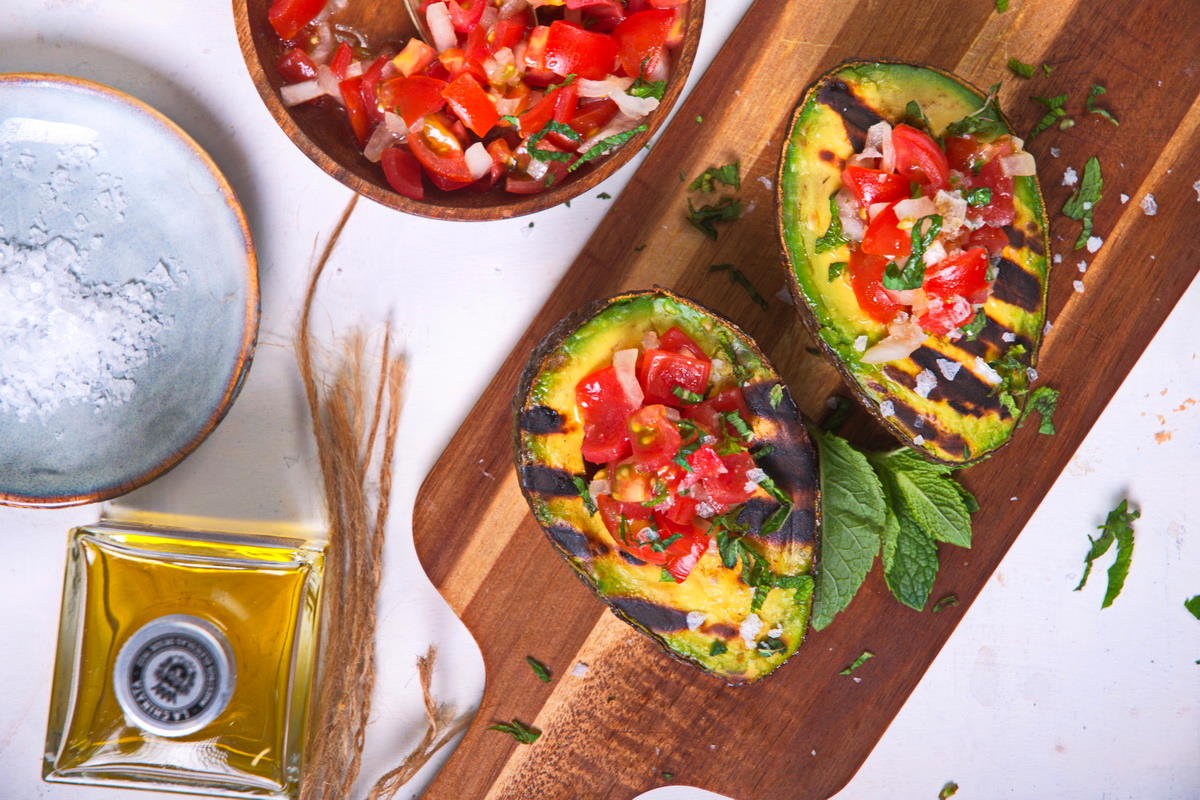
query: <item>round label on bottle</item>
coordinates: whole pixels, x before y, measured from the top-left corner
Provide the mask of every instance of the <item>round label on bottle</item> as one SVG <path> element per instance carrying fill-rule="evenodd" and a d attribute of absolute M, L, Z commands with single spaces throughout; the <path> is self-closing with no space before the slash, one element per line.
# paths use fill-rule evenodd
<path fill-rule="evenodd" d="M 118 702 L 131 722 L 147 731 L 164 736 L 181 736 L 199 731 L 215 719 L 225 708 L 232 694 L 235 680 L 235 668 L 231 650 L 223 634 L 212 624 L 191 615 L 168 615 L 151 621 L 130 636 L 119 651 L 114 671 L 114 683 Z"/>

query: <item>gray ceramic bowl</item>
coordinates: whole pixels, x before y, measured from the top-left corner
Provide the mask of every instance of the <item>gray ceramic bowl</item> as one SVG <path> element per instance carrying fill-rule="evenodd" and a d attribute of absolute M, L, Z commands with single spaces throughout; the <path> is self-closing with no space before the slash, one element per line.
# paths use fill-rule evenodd
<path fill-rule="evenodd" d="M 187 134 L 148 105 L 110 88 L 76 78 L 35 74 L 0 75 L 0 277 L 0 317 L 0 433 L 0 505 L 61 506 L 104 500 L 134 489 L 173 467 L 208 435 L 231 406 L 250 364 L 257 333 L 259 306 L 256 257 L 242 209 L 214 163 Z M 30 276 L 31 261 L 45 257 L 51 251 L 44 282 Z M 98 351 L 100 340 L 111 356 L 93 364 L 80 353 Z M 45 286 L 70 300 L 44 300 Z M 38 326 L 38 334 L 24 335 L 22 326 Z M 109 317 L 113 296 L 123 298 Z"/>

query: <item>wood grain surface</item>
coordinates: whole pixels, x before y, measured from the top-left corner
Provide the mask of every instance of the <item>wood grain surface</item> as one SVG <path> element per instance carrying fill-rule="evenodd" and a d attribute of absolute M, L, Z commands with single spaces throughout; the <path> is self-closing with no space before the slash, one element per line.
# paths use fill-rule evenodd
<path fill-rule="evenodd" d="M 275 65 L 290 48 L 267 22 L 271 0 L 232 0 L 236 31 L 247 68 L 268 111 L 296 146 L 320 168 L 353 190 L 380 203 L 411 214 L 447 220 L 486 220 L 511 218 L 551 208 L 592 188 L 628 161 L 654 134 L 681 93 L 693 63 L 703 18 L 705 0 L 691 0 L 685 41 L 675 53 L 670 80 L 658 111 L 646 119 L 649 128 L 609 155 L 594 159 L 554 187 L 534 195 L 517 195 L 495 188 L 486 192 L 463 190 L 444 192 L 427 181 L 424 200 L 416 201 L 396 193 L 387 182 L 380 166 L 367 160 L 356 145 L 344 111 L 328 97 L 288 108 L 278 94 L 283 81 Z M 404 0 L 389 2 L 353 2 L 329 18 L 332 25 L 345 26 L 361 33 L 369 41 L 373 50 L 399 52 L 415 31 Z"/>
<path fill-rule="evenodd" d="M 424 483 L 413 514 L 416 549 L 428 574 L 479 641 L 488 677 L 480 713 L 456 752 L 424 796 L 437 800 L 625 799 L 673 780 L 746 800 L 826 798 L 846 784 L 874 746 L 1193 276 L 1200 261 L 1196 230 L 1200 209 L 1192 186 L 1200 159 L 1200 14 L 1171 0 L 1021 2 L 999 15 L 990 1 L 933 0 L 922 4 L 757 0 L 497 375 Z M 511 402 L 519 371 L 539 338 L 576 306 L 619 290 L 662 284 L 723 312 L 750 332 L 780 369 L 805 413 L 820 418 L 831 394 L 846 392 L 833 368 L 808 351 L 813 345 L 791 306 L 775 295 L 785 285 L 773 215 L 773 179 L 788 117 L 806 85 L 824 70 L 848 58 L 906 59 L 949 69 L 982 86 L 1005 80 L 1001 103 L 1019 131 L 1030 131 L 1043 111 L 1027 97 L 1069 93 L 1068 110 L 1079 124 L 1043 134 L 1032 143 L 1051 215 L 1053 249 L 1065 257 L 1050 278 L 1050 331 L 1038 365 L 1043 381 L 1063 390 L 1053 438 L 1025 425 L 998 455 L 960 476 L 981 500 L 972 550 L 940 546 L 942 567 L 932 597 L 955 593 L 961 604 L 937 614 L 913 612 L 892 600 L 876 568 L 848 611 L 808 640 L 794 660 L 760 684 L 736 689 L 671 659 L 611 614 L 572 574 L 538 530 L 516 485 L 511 459 Z M 703 168 L 741 158 L 745 214 L 711 242 L 684 220 L 688 181 Z M 1060 184 L 1063 170 L 1099 155 L 1107 187 L 1094 219 L 1105 244 L 1097 254 L 1071 250 L 1080 225 L 1058 213 L 1070 190 Z M 516 717 L 545 731 L 535 746 L 524 746 L 485 726 Z M 765 311 L 709 265 L 725 263 L 738 266 L 769 301 Z M 865 413 L 857 410 L 845 429 L 860 445 L 892 446 Z M 1108 86 L 1103 101 L 1121 120 L 1120 128 L 1083 110 L 1087 89 L 1095 81 Z M 1006 71 L 1010 56 L 1054 68 L 1026 82 Z M 861 684 L 837 673 L 866 648 L 880 655 L 856 671 Z M 537 682 L 523 659 L 532 654 L 555 670 L 553 683 Z M 1157 198 L 1158 215 L 1145 216 L 1137 203 L 1148 192 Z M 578 661 L 589 665 L 585 675 L 571 674 Z"/>

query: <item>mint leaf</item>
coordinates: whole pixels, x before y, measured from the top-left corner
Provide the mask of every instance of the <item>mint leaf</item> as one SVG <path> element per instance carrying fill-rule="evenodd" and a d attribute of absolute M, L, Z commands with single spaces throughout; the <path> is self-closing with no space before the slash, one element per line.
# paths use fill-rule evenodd
<path fill-rule="evenodd" d="M 815 631 L 826 627 L 839 612 L 848 606 L 868 573 L 880 548 L 880 533 L 884 526 L 886 510 L 882 488 L 866 457 L 837 435 L 819 432 L 815 437 L 818 444 L 821 492 L 822 534 L 820 545 L 820 571 L 817 575 L 811 624 Z"/>
<path fill-rule="evenodd" d="M 970 518 L 961 494 L 952 486 L 953 479 L 941 477 L 932 477 L 925 473 L 914 471 L 900 471 L 895 477 L 902 501 L 906 510 L 925 533 L 934 539 L 965 548 L 971 547 L 971 531 Z"/>
<path fill-rule="evenodd" d="M 1008 68 L 1017 75 L 1026 79 L 1032 78 L 1035 70 L 1034 65 L 1023 62 L 1014 57 L 1009 57 L 1007 64 Z"/>
<path fill-rule="evenodd" d="M 526 656 L 526 660 L 532 670 L 539 680 L 545 683 L 551 682 L 551 672 L 549 668 L 538 660 L 531 656 Z"/>
<path fill-rule="evenodd" d="M 838 673 L 842 675 L 849 675 L 869 659 L 874 657 L 874 654 L 870 651 L 864 650 L 851 664 Z"/>
<path fill-rule="evenodd" d="M 1200 619 L 1200 595 L 1197 595 L 1190 598 L 1184 602 L 1184 606 L 1192 615 L 1198 619 Z"/>
<path fill-rule="evenodd" d="M 1119 506 L 1109 513 L 1103 527 L 1107 530 L 1113 530 L 1117 550 L 1115 559 L 1108 571 L 1108 582 L 1102 608 L 1109 607 L 1122 590 L 1131 564 L 1134 544 L 1134 532 L 1131 522 L 1141 516 L 1139 510 L 1127 511 L 1128 501 L 1123 499 Z"/>
<path fill-rule="evenodd" d="M 1095 208 L 1102 198 L 1103 180 L 1100 164 L 1097 157 L 1093 156 L 1085 163 L 1084 170 L 1078 189 L 1065 203 L 1062 210 L 1064 215 L 1082 222 L 1081 232 L 1073 248 L 1077 250 L 1085 246 L 1092 233 Z"/>
<path fill-rule="evenodd" d="M 1104 528 L 1102 535 L 1094 539 L 1089 536 L 1090 546 L 1085 558 L 1085 569 L 1081 578 L 1074 591 L 1079 591 L 1083 589 L 1089 577 L 1094 561 L 1106 553 L 1115 539 L 1113 531 Z"/>
<path fill-rule="evenodd" d="M 512 735 L 519 743 L 530 745 L 536 742 L 540 737 L 542 732 L 538 729 L 527 725 L 514 718 L 511 722 L 502 722 L 489 726 L 487 730 L 494 730 Z"/>
<path fill-rule="evenodd" d="M 1039 433 L 1045 435 L 1055 435 L 1056 431 L 1053 422 L 1053 417 L 1060 394 L 1058 390 L 1045 386 L 1040 386 L 1031 393 L 1026 404 L 1025 417 L 1032 413 L 1036 413 L 1040 415 Z"/>
<path fill-rule="evenodd" d="M 937 550 L 933 541 L 910 516 L 900 509 L 896 516 L 898 526 L 891 570 L 885 568 L 885 578 L 890 590 L 900 602 L 918 611 L 924 610 L 938 570 Z"/>
<path fill-rule="evenodd" d="M 688 188 L 693 191 L 698 190 L 712 193 L 715 189 L 714 182 L 723 184 L 734 189 L 740 189 L 740 160 L 718 167 L 709 167 L 692 182 Z"/>
<path fill-rule="evenodd" d="M 948 781 L 939 792 L 938 800 L 947 800 L 955 795 L 960 787 L 953 781 Z M 997 7 L 998 11 L 1003 11 L 1007 9 L 1007 0 L 1004 3 L 1004 9 L 1000 8 L 1000 0 L 997 0 Z"/>
<path fill-rule="evenodd" d="M 843 234 L 842 226 L 836 199 L 836 192 L 829 197 L 831 213 L 831 220 L 826 233 L 816 239 L 814 243 L 816 253 L 820 254 L 840 247 L 848 243 L 849 239 Z"/>

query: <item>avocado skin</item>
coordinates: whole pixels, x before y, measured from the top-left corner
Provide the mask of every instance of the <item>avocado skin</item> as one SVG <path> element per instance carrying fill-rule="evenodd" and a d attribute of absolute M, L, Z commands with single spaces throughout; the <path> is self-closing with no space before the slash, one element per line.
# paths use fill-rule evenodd
<path fill-rule="evenodd" d="M 909 63 L 850 61 L 819 77 L 807 90 L 792 116 L 777 178 L 777 221 L 783 260 L 796 309 L 826 358 L 839 370 L 855 398 L 899 440 L 932 461 L 962 466 L 983 460 L 1009 441 L 1017 423 L 976 367 L 976 357 L 988 363 L 1003 358 L 1017 344 L 1025 348 L 1024 355 L 1014 357 L 1026 367 L 1035 367 L 1044 326 L 1050 262 L 1047 216 L 1036 176 L 1014 178 L 1015 222 L 1004 229 L 1010 240 L 1002 255 L 992 295 L 983 306 L 989 320 L 976 340 L 953 343 L 933 335 L 909 358 L 882 365 L 862 364 L 853 342 L 863 334 L 871 345 L 887 334 L 885 328 L 861 314 L 846 280 L 828 281 L 828 263 L 847 260 L 845 247 L 817 255 L 812 246 L 828 225 L 828 198 L 840 185 L 840 171 L 846 157 L 862 148 L 866 127 L 883 118 L 895 124 L 909 100 L 916 100 L 930 119 L 934 133 L 982 106 L 986 93 L 942 70 Z M 929 368 L 938 383 L 925 399 L 915 392 L 916 374 Z M 947 380 L 939 369 L 939 359 L 960 364 L 955 379 Z M 893 413 L 885 416 L 880 404 L 890 400 Z M 1025 396 L 1014 397 L 1019 410 L 1024 407 Z M 1001 113 L 1000 120 L 1010 133 L 1013 129 Z"/>
<path fill-rule="evenodd" d="M 561 321 L 534 351 L 520 379 L 514 402 L 514 446 L 518 483 L 548 541 L 582 581 L 619 617 L 660 645 L 669 655 L 734 684 L 751 683 L 773 672 L 797 651 L 806 633 L 811 604 L 811 583 L 800 589 L 772 588 L 758 615 L 763 622 L 761 637 L 774 627 L 782 628 L 783 651 L 765 657 L 745 645 L 738 628 L 749 612 L 753 589 L 742 582 L 740 565 L 727 570 L 712 546 L 685 583 L 661 582 L 661 568 L 640 562 L 616 546 L 598 515 L 589 515 L 579 494 L 560 495 L 562 472 L 588 481 L 597 469 L 581 459 L 582 427 L 573 398 L 578 379 L 610 362 L 614 348 L 639 346 L 644 331 L 652 329 L 660 334 L 677 324 L 713 355 L 738 365 L 736 375 L 751 409 L 754 446 L 769 444 L 776 449 L 758 462 L 793 501 L 793 512 L 782 528 L 766 537 L 757 531 L 777 505 L 761 488 L 747 503 L 740 520 L 752 529 L 745 537 L 779 575 L 804 576 L 813 574 L 819 521 L 819 490 L 815 452 L 797 408 L 785 386 L 776 406 L 770 403 L 771 388 L 783 385 L 776 371 L 749 336 L 723 317 L 665 289 L 626 292 L 591 304 Z M 699 630 L 687 629 L 688 611 L 706 614 Z M 709 654 L 715 641 L 725 644 L 726 653 Z"/>

